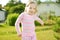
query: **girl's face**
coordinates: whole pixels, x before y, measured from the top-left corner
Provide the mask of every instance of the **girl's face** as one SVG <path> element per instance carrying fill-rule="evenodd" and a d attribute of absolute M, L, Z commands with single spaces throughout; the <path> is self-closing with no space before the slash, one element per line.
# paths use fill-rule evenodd
<path fill-rule="evenodd" d="M 36 4 L 30 4 L 27 8 L 27 12 L 31 15 L 35 14 L 37 10 L 36 11 L 36 7 L 37 9 Z"/>

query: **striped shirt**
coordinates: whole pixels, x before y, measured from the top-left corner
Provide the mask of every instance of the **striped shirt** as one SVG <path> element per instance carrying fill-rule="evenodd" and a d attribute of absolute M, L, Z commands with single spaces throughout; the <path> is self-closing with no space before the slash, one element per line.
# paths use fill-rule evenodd
<path fill-rule="evenodd" d="M 35 15 L 30 15 L 27 13 L 21 13 L 17 19 L 15 25 L 17 33 L 19 34 L 23 33 L 21 34 L 24 35 L 28 35 L 26 36 L 31 35 L 33 35 L 35 32 L 35 26 L 34 21 L 36 20 L 40 20 L 42 23 L 42 20 L 38 17 Z M 21 31 L 19 26 L 20 22 L 22 25 L 22 33 Z"/>

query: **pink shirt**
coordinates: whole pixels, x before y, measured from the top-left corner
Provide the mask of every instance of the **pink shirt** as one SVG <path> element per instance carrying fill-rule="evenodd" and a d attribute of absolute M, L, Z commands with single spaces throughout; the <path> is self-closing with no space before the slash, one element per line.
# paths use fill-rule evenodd
<path fill-rule="evenodd" d="M 35 26 L 34 21 L 36 20 L 40 20 L 40 23 L 43 23 L 41 19 L 35 15 L 30 15 L 26 13 L 21 13 L 17 19 L 16 23 L 15 24 L 16 30 L 18 34 L 22 34 L 21 33 L 24 35 L 28 35 L 26 36 L 31 35 L 35 34 Z M 22 33 L 19 26 L 20 22 L 22 25 Z"/>

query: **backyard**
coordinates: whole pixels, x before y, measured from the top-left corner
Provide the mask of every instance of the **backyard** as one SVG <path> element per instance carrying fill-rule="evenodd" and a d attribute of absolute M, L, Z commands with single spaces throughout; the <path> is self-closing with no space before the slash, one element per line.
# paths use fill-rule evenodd
<path fill-rule="evenodd" d="M 39 10 L 37 16 L 38 14 L 39 18 L 41 18 L 44 22 L 44 26 L 40 26 L 42 25 L 40 24 L 39 23 L 35 21 L 35 22 L 36 28 L 35 26 L 36 30 L 35 29 L 37 40 L 60 40 L 60 0 L 58 1 L 54 0 L 57 2 L 54 2 L 50 0 L 48 2 L 48 0 L 44 2 L 41 1 L 40 3 L 40 0 L 36 0 L 36 2 L 38 4 L 37 7 L 38 5 L 37 9 Z M 27 3 L 23 3 L 20 1 L 15 0 L 11 0 L 7 3 L 6 4 L 6 6 L 5 4 L 3 8 L 2 5 L 4 4 L 0 4 L 0 40 L 21 40 L 21 37 L 18 37 L 17 34 L 15 27 L 15 23 L 19 15 L 24 11 L 26 4 Z M 6 0 L 2 1 L 2 0 L 0 1 L 3 3 L 6 3 L 4 1 L 8 1 Z M 22 27 L 19 28 L 22 29 Z M 28 0 L 30 1 L 32 0 L 30 0 Z M 33 0 L 34 2 L 35 0 Z M 25 1 L 26 0 L 24 0 L 24 1 Z"/>
<path fill-rule="evenodd" d="M 56 33 L 52 30 L 53 26 L 42 26 L 44 27 L 40 26 L 36 26 L 36 28 L 35 32 L 36 30 L 37 40 L 57 40 L 57 38 L 55 36 Z M 6 25 L 2 26 L 0 24 L 0 40 L 21 40 L 21 37 L 18 37 L 14 26 L 4 26 Z M 60 35 L 60 34 L 59 33 L 59 35 Z"/>

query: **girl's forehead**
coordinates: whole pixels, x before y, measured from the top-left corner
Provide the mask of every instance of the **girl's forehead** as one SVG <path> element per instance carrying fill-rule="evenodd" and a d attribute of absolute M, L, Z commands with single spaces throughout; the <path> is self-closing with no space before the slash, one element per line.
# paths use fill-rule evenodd
<path fill-rule="evenodd" d="M 29 7 L 37 7 L 36 4 L 30 4 Z"/>

